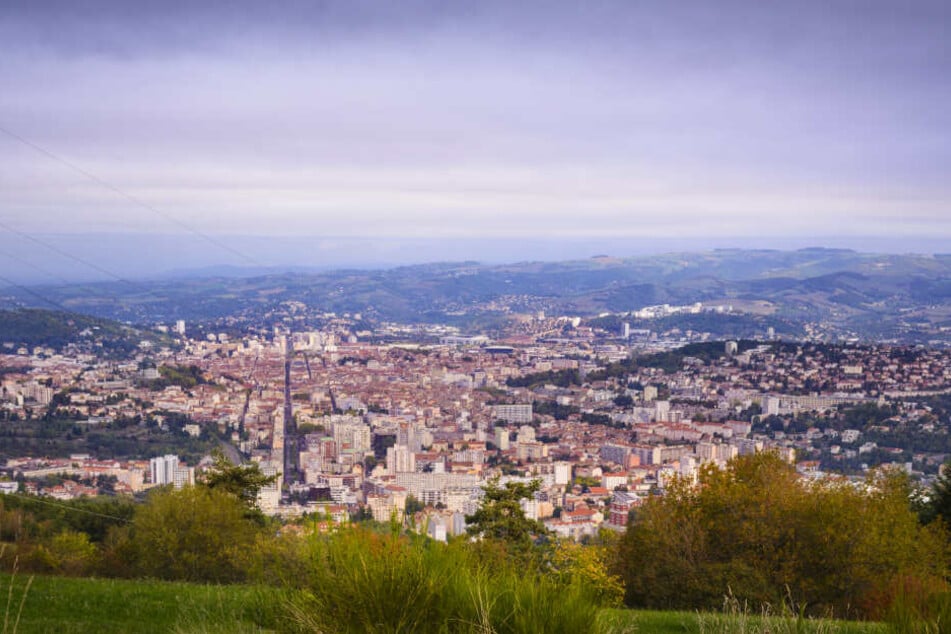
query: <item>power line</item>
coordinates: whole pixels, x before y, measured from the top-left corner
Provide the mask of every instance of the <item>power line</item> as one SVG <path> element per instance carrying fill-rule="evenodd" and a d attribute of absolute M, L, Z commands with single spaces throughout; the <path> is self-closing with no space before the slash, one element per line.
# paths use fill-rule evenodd
<path fill-rule="evenodd" d="M 69 313 L 75 313 L 76 311 L 72 310 L 57 302 L 48 298 L 43 295 L 4 276 L 0 275 L 0 281 L 6 282 L 10 286 L 14 287 L 24 292 L 37 298 L 46 303 L 51 305 L 60 310 Z"/>
<path fill-rule="evenodd" d="M 104 188 L 126 199 L 134 204 L 199 237 L 211 244 L 234 255 L 255 266 L 262 266 L 257 260 L 236 249 L 145 202 L 73 163 L 25 138 L 1 126 L 0 131 L 37 152 L 62 165 Z"/>
<path fill-rule="evenodd" d="M 7 277 L 0 275 L 0 281 L 5 282 L 10 286 L 30 295 L 64 312 L 71 313 L 77 312 L 41 293 L 35 289 L 16 282 Z M 24 259 L 4 251 L 0 251 L 0 255 L 19 263 L 47 276 L 54 278 L 64 285 L 69 287 L 70 282 L 55 274 Z"/>
<path fill-rule="evenodd" d="M 126 285 L 137 292 L 151 296 L 161 301 L 168 298 L 152 289 L 127 279 L 115 273 L 84 258 L 77 256 L 35 236 L 14 228 L 0 220 L 0 228 L 41 246 L 55 253 L 107 276 Z M 15 286 L 39 298 L 39 294 L 19 285 Z M 7 256 L 31 267 L 26 261 L 7 254 Z M 44 297 L 45 302 L 55 304 L 57 303 Z"/>
<path fill-rule="evenodd" d="M 6 493 L 6 495 L 33 502 L 63 509 L 114 520 L 127 523 L 133 523 L 133 519 L 115 516 L 56 502 L 37 496 L 31 496 L 19 493 Z"/>
<path fill-rule="evenodd" d="M 77 263 L 88 267 L 117 281 L 122 282 L 140 290 L 149 291 L 131 281 L 126 279 L 115 273 L 81 257 L 72 254 L 46 241 L 40 239 L 25 232 L 15 229 L 0 220 L 0 227 L 6 231 L 33 242 Z"/>
<path fill-rule="evenodd" d="M 32 269 L 44 275 L 55 279 L 65 285 L 71 284 L 67 280 L 54 273 L 36 265 L 24 259 L 6 252 L 4 251 L 0 251 L 0 255 L 1 255 L 22 265 Z"/>

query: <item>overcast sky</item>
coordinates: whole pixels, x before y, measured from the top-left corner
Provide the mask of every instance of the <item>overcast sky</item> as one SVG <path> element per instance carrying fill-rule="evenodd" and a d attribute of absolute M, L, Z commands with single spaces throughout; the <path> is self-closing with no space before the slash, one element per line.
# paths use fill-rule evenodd
<path fill-rule="evenodd" d="M 115 232 L 398 237 L 672 238 L 717 239 L 844 236 L 890 239 L 951 239 L 951 2 L 856 1 L 542 2 L 184 2 L 179 3 L 3 1 L 0 5 L 0 126 L 154 208 L 147 209 L 0 131 L 0 223 L 21 232 Z"/>

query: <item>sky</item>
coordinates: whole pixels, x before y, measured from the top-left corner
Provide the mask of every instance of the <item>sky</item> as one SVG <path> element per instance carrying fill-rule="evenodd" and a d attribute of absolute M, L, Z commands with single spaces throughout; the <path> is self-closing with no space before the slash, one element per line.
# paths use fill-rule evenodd
<path fill-rule="evenodd" d="M 84 244 L 83 260 L 115 249 L 125 235 L 181 238 L 178 255 L 201 251 L 194 264 L 285 264 L 354 259 L 354 245 L 400 251 L 393 261 L 490 254 L 494 243 L 530 257 L 552 244 L 610 245 L 616 254 L 662 246 L 840 245 L 909 251 L 951 251 L 951 205 L 951 3 L 944 1 L 584 1 L 452 1 L 166 2 L 5 0 L 0 6 L 0 253 L 14 264 L 64 263 Z M 291 240 L 329 245 L 321 257 L 283 248 Z M 141 256 L 174 266 L 146 247 Z"/>

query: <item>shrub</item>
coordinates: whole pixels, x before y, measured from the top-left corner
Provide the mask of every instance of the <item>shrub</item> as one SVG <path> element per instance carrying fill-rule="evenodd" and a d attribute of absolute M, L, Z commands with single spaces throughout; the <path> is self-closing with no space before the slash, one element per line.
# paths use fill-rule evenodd
<path fill-rule="evenodd" d="M 65 530 L 55 536 L 46 543 L 38 545 L 32 552 L 27 563 L 30 569 L 45 572 L 77 576 L 87 574 L 93 570 L 98 559 L 98 552 L 96 546 L 91 543 L 88 535 L 80 532 Z"/>
<path fill-rule="evenodd" d="M 618 607 L 623 603 L 624 589 L 622 580 L 608 570 L 608 554 L 603 546 L 597 545 L 584 546 L 572 541 L 560 540 L 554 544 L 551 557 L 552 572 L 565 584 L 573 584 L 585 590 L 597 604 L 606 607 Z"/>
<path fill-rule="evenodd" d="M 912 577 L 904 577 L 899 579 L 895 579 L 881 590 L 873 599 L 876 605 L 871 615 L 888 623 L 892 630 L 904 634 L 936 634 L 947 631 L 951 625 L 951 592 L 946 581 L 935 579 L 924 580 Z"/>
<path fill-rule="evenodd" d="M 535 570 L 520 569 L 495 557 L 482 558 L 483 549 L 458 540 L 446 545 L 425 538 L 376 533 L 361 527 L 350 527 L 328 536 L 316 536 L 309 539 L 307 586 L 288 602 L 287 610 L 299 632 L 479 632 L 483 633 L 560 632 L 582 633 L 596 631 L 598 606 L 581 583 L 568 582 Z"/>
<path fill-rule="evenodd" d="M 250 557 L 261 527 L 247 516 L 245 505 L 233 495 L 203 487 L 190 486 L 179 490 L 165 490 L 154 493 L 145 504 L 137 508 L 131 532 L 131 546 L 135 568 L 141 575 L 171 580 L 222 582 L 242 581 L 247 577 Z"/>
<path fill-rule="evenodd" d="M 813 614 L 868 615 L 876 593 L 893 579 L 909 576 L 924 579 L 942 577 L 945 568 L 941 527 L 921 527 L 910 507 L 908 482 L 896 473 L 877 473 L 859 487 L 843 479 L 812 482 L 798 477 L 793 468 L 774 455 L 762 454 L 734 459 L 725 470 L 710 466 L 701 471 L 699 486 L 675 481 L 665 497 L 651 499 L 638 513 L 617 550 L 616 571 L 625 578 L 628 605 L 664 608 L 716 609 L 723 595 L 731 590 L 739 600 L 755 606 L 793 601 L 792 609 Z"/>

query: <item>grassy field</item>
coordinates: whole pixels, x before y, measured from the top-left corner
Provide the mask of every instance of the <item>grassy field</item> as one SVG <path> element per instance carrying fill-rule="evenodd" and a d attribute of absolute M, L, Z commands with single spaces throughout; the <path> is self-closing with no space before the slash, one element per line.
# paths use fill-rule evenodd
<path fill-rule="evenodd" d="M 4 623 L 0 632 L 75 634 L 164 633 L 241 633 L 281 631 L 280 592 L 271 588 L 242 586 L 214 586 L 168 582 L 34 577 L 2 575 L 0 579 L 0 598 L 2 602 Z M 734 614 L 708 614 L 622 610 L 609 610 L 601 614 L 608 631 L 662 634 L 702 633 L 775 634 L 796 633 L 883 634 L 889 630 L 880 624 L 827 621 L 801 621 Z"/>
<path fill-rule="evenodd" d="M 265 606 L 276 606 L 281 602 L 278 591 L 265 588 L 242 586 L 213 586 L 166 582 L 63 578 L 38 576 L 33 579 L 20 575 L 13 579 L 7 574 L 0 578 L 0 598 L 2 602 L 4 623 L 2 632 L 75 634 L 84 633 L 134 633 L 202 632 L 213 633 L 266 631 L 276 625 L 275 616 Z"/>
<path fill-rule="evenodd" d="M 686 612 L 633 610 L 611 610 L 602 615 L 608 631 L 629 632 L 640 634 L 748 634 L 886 634 L 891 631 L 884 625 L 876 623 L 784 618 L 772 616 L 766 617 L 757 614 L 731 613 L 718 614 Z"/>

